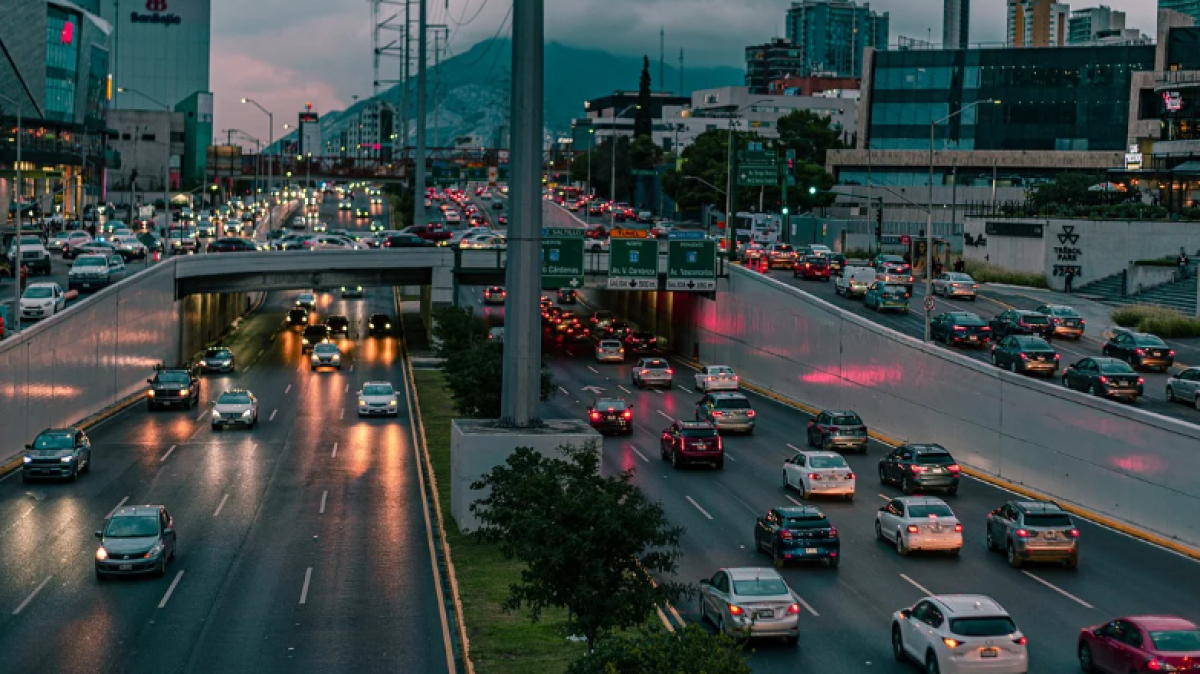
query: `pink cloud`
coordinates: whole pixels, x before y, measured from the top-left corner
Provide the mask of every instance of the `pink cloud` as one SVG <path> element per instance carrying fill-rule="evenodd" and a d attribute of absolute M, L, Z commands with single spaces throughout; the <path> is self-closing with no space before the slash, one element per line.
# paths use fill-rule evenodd
<path fill-rule="evenodd" d="M 213 81 L 214 95 L 214 123 L 215 142 L 224 142 L 218 133 L 226 129 L 237 128 L 260 139 L 265 145 L 268 141 L 268 120 L 257 108 L 240 102 L 242 96 L 248 96 L 275 114 L 275 138 L 285 135 L 284 122 L 295 126 L 297 115 L 306 103 L 312 103 L 314 110 L 320 112 L 342 109 L 345 105 L 329 83 L 296 70 L 246 55 L 213 50 L 213 72 L 222 75 Z"/>

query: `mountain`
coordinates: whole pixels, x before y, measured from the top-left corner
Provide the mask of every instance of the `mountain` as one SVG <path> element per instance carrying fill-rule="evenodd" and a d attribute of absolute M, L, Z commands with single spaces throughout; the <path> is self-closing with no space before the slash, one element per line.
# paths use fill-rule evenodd
<path fill-rule="evenodd" d="M 438 145 L 449 146 L 459 136 L 474 136 L 486 145 L 492 145 L 500 128 L 508 125 L 509 93 L 512 43 L 507 38 L 484 41 L 428 70 L 429 128 L 427 143 L 434 144 L 434 92 L 437 88 Z M 545 126 L 547 131 L 559 134 L 569 131 L 572 118 L 585 116 L 583 101 L 617 91 L 637 91 L 642 64 L 642 56 L 618 55 L 599 50 L 581 49 L 552 41 L 545 46 Z M 744 70 L 730 67 L 685 68 L 684 85 L 688 90 L 744 84 Z M 374 98 L 396 103 L 399 87 L 394 86 L 369 99 L 359 101 L 346 110 L 327 113 L 322 120 L 323 132 L 327 137 Z M 677 67 L 665 65 L 666 89 L 678 94 L 679 78 Z M 650 70 L 652 78 L 658 78 L 658 62 L 652 57 Z M 410 127 L 410 145 L 415 135 L 415 122 Z M 653 82 L 654 91 L 663 90 L 661 83 Z M 410 110 L 415 107 L 415 93 L 410 98 Z M 415 92 L 415 80 L 413 76 L 410 89 Z"/>

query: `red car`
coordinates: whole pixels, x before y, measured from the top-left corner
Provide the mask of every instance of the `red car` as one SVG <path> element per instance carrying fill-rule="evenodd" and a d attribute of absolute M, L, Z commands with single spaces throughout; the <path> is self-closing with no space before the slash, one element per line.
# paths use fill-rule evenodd
<path fill-rule="evenodd" d="M 829 261 L 825 258 L 821 256 L 807 256 L 797 259 L 794 265 L 793 270 L 794 277 L 801 277 L 807 280 L 811 280 L 816 279 L 828 282 L 831 277 L 831 272 Z"/>
<path fill-rule="evenodd" d="M 1200 628 L 1195 624 L 1182 618 L 1164 615 L 1144 615 L 1118 618 L 1105 624 L 1084 628 L 1079 635 L 1077 652 L 1082 671 L 1109 674 L 1126 674 L 1136 672 L 1179 672 L 1200 671 Z"/>
<path fill-rule="evenodd" d="M 716 428 L 708 421 L 676 421 L 661 432 L 660 453 L 662 459 L 671 462 L 673 467 L 677 469 L 690 464 L 703 463 L 708 464 L 717 469 L 722 469 L 724 462 L 723 443 Z"/>

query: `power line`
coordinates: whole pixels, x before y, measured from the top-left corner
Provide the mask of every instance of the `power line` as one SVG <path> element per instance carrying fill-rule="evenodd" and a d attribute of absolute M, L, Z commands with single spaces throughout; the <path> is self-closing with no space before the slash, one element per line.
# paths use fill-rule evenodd
<path fill-rule="evenodd" d="M 488 43 L 482 54 L 471 63 L 465 67 L 470 68 L 481 62 L 489 53 L 502 32 L 507 28 L 512 12 L 512 6 L 510 5 L 508 11 L 494 35 L 487 41 Z"/>
<path fill-rule="evenodd" d="M 458 20 L 456 20 L 451 16 L 449 17 L 451 22 L 460 28 L 470 24 L 476 19 L 477 19 L 488 4 L 488 0 L 483 0 L 479 8 L 470 20 L 462 21 L 465 16 L 469 7 L 469 0 L 468 0 L 464 5 L 463 11 Z"/>

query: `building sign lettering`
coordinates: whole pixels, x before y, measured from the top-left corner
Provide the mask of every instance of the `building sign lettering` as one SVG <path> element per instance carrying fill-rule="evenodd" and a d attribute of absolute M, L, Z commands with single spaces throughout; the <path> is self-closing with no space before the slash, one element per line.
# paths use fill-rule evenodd
<path fill-rule="evenodd" d="M 1141 153 L 1137 145 L 1130 145 L 1124 159 L 1126 170 L 1139 170 L 1142 168 L 1143 160 L 1143 153 Z"/>
<path fill-rule="evenodd" d="M 1056 235 L 1060 245 L 1053 248 L 1057 264 L 1052 266 L 1052 275 L 1058 277 L 1064 277 L 1069 274 L 1077 278 L 1083 276 L 1081 261 L 1082 255 L 1082 249 L 1077 246 L 1081 235 L 1075 231 L 1076 225 L 1063 225 L 1061 232 Z"/>
<path fill-rule="evenodd" d="M 1166 111 L 1178 111 L 1182 109 L 1182 97 L 1180 92 L 1176 91 L 1167 91 L 1162 94 Z"/>
<path fill-rule="evenodd" d="M 131 23 L 161 24 L 164 25 L 177 25 L 183 22 L 181 17 L 173 13 L 167 13 L 168 7 L 168 0 L 146 0 L 145 8 L 148 13 L 144 14 L 133 12 L 129 15 Z"/>

